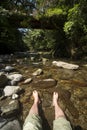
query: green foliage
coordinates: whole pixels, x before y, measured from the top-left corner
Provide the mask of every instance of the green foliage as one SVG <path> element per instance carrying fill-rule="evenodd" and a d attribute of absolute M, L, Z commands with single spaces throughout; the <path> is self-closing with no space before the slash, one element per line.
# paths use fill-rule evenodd
<path fill-rule="evenodd" d="M 79 28 L 81 32 L 79 33 L 82 33 L 85 28 L 86 30 L 86 26 L 84 26 L 84 20 L 81 16 L 81 11 L 79 7 L 79 5 L 75 5 L 73 8 L 68 11 L 68 21 L 65 23 L 64 30 L 66 33 L 66 34 L 70 35 L 70 33 L 72 37 L 72 32 L 74 34 L 79 31 Z"/>
<path fill-rule="evenodd" d="M 64 26 L 64 30 L 68 36 L 69 35 L 70 35 L 72 28 L 74 24 L 74 22 L 70 21 L 68 22 L 66 22 Z"/>
<path fill-rule="evenodd" d="M 80 54 L 77 56 L 81 56 L 84 55 L 84 49 L 82 48 L 86 48 L 87 44 L 86 37 L 87 39 L 87 26 L 85 20 L 84 14 L 81 9 L 81 5 L 79 4 L 75 5 L 74 6 L 74 7 L 70 9 L 69 8 L 68 14 L 67 21 L 66 21 L 64 26 L 64 30 L 66 34 L 71 41 L 71 47 L 73 47 L 77 49 L 77 52 Z"/>
<path fill-rule="evenodd" d="M 52 9 L 48 9 L 46 12 L 46 16 L 50 17 L 54 15 L 63 15 L 67 13 L 62 10 L 63 9 L 57 8 L 50 8 Z"/>
<path fill-rule="evenodd" d="M 29 0 L 25 0 L 21 1 L 17 0 L 16 1 L 12 0 L 2 0 L 4 1 L 0 1 L 0 5 L 3 7 L 0 7 L 0 20 L 1 32 L 1 36 L 0 40 L 1 48 L 7 48 L 8 52 L 12 52 L 16 50 L 16 51 L 23 50 L 24 46 L 27 44 L 31 51 L 32 50 L 50 50 L 54 56 L 66 56 L 71 53 L 67 53 L 71 51 L 73 47 L 77 52 L 81 51 L 82 52 L 78 54 L 80 54 L 84 53 L 85 54 L 87 46 L 87 0 L 36 0 L 38 1 L 32 0 L 34 1 Z M 52 30 L 39 30 L 41 29 L 35 30 L 29 30 L 27 34 L 23 37 L 23 39 L 26 44 L 23 44 L 22 38 L 20 34 L 18 33 L 17 28 L 19 26 L 29 27 L 31 26 L 35 28 L 50 29 L 54 29 Z M 33 10 L 35 11 L 33 16 L 30 16 Z M 17 27 L 15 29 L 11 28 L 13 27 Z"/>
<path fill-rule="evenodd" d="M 31 51 L 33 50 L 33 51 L 37 50 L 42 51 L 50 51 L 52 55 L 52 56 L 59 57 L 63 56 L 67 56 L 67 51 L 65 45 L 66 47 L 65 40 L 65 36 L 63 32 L 61 31 L 63 30 L 57 30 L 59 31 L 55 30 L 40 30 L 36 29 L 38 30 L 29 30 L 27 34 L 25 35 L 23 39 L 24 41 L 28 46 Z"/>
<path fill-rule="evenodd" d="M 25 36 L 23 38 L 24 42 L 29 46 L 30 50 L 32 50 L 45 49 L 46 47 L 46 42 L 44 40 L 44 31 L 42 30 L 29 30 Z"/>

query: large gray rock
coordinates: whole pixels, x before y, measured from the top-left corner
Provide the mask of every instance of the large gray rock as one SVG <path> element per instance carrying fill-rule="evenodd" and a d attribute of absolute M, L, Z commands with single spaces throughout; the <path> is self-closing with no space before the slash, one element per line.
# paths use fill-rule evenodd
<path fill-rule="evenodd" d="M 13 80 L 17 82 L 21 81 L 22 79 L 23 81 L 23 76 L 20 74 L 9 74 L 11 75 L 7 75 L 8 79 Z"/>
<path fill-rule="evenodd" d="M 0 75 L 0 88 L 2 88 L 6 85 L 7 85 L 8 82 L 8 78 L 4 75 Z"/>
<path fill-rule="evenodd" d="M 72 70 L 80 68 L 79 67 L 79 65 L 71 64 L 66 62 L 58 61 L 53 61 L 52 64 L 56 66 L 61 67 L 67 69 L 72 69 Z"/>
<path fill-rule="evenodd" d="M 22 89 L 18 86 L 6 86 L 3 91 L 4 91 L 4 96 L 10 96 L 20 91 Z"/>
<path fill-rule="evenodd" d="M 0 106 L 1 114 L 2 118 L 3 116 L 6 117 L 11 116 L 13 114 L 17 113 L 19 109 L 19 104 L 18 100 L 12 100 L 8 98 L 4 100 L 1 100 L 0 102 Z"/>
<path fill-rule="evenodd" d="M 22 130 L 21 126 L 18 120 L 17 119 L 11 120 L 9 120 L 1 118 L 0 121 L 1 119 L 0 126 L 0 130 Z"/>

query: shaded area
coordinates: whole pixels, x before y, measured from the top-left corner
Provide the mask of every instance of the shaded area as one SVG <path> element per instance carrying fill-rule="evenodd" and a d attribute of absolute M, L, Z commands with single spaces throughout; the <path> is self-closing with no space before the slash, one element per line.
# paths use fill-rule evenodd
<path fill-rule="evenodd" d="M 25 42 L 22 41 L 22 35 L 21 34 L 16 28 L 8 27 L 5 28 L 5 27 L 1 28 L 0 29 L 1 30 L 0 37 L 0 54 L 10 54 L 15 52 L 16 51 L 23 51 L 28 49 L 27 45 L 23 43 Z"/>

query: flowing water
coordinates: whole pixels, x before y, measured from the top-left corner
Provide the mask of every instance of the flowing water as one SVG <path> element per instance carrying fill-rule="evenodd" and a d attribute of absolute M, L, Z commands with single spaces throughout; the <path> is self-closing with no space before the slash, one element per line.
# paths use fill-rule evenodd
<path fill-rule="evenodd" d="M 54 118 L 54 109 L 52 105 L 52 95 L 54 91 L 57 91 L 59 94 L 59 101 L 58 101 L 61 107 L 65 113 L 68 119 L 71 123 L 73 127 L 74 128 L 80 130 L 87 130 L 87 63 L 82 63 L 81 61 L 77 62 L 67 61 L 69 63 L 74 63 L 79 65 L 80 66 L 79 69 L 75 70 L 71 70 L 57 67 L 52 65 L 52 61 L 54 60 L 47 60 L 44 66 L 40 60 L 39 62 L 33 61 L 31 62 L 30 60 L 26 59 L 16 59 L 15 62 L 4 63 L 3 66 L 10 65 L 15 67 L 15 71 L 18 71 L 23 75 L 24 79 L 32 78 L 32 81 L 28 84 L 24 84 L 24 81 L 20 82 L 19 84 L 24 91 L 20 94 L 20 98 L 19 99 L 21 103 L 21 109 L 20 113 L 22 121 L 24 122 L 25 119 L 28 114 L 29 110 L 32 105 L 33 101 L 32 95 L 32 91 L 36 89 L 39 93 L 42 101 L 42 111 L 43 127 L 45 130 L 49 130 L 52 129 L 53 122 Z M 33 76 L 32 73 L 39 69 L 40 67 L 43 71 L 43 73 L 41 75 L 37 76 Z M 52 84 L 50 81 L 49 84 L 41 82 L 44 79 L 55 79 L 56 82 Z M 62 61 L 64 61 L 63 58 Z"/>

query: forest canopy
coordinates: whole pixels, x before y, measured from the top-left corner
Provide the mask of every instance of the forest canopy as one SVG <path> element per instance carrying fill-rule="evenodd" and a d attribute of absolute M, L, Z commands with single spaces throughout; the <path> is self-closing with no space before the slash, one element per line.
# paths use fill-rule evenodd
<path fill-rule="evenodd" d="M 2 0 L 4 1 L 0 1 L 0 31 L 1 29 L 0 38 L 0 53 L 11 53 L 16 51 L 37 50 L 46 51 L 50 51 L 54 57 L 66 57 L 77 58 L 81 58 L 87 55 L 87 1 L 85 0 Z M 31 29 L 31 32 L 30 30 L 25 34 L 19 32 L 17 28 L 24 28 Z M 2 48 L 6 48 L 6 52 L 5 49 Z"/>

